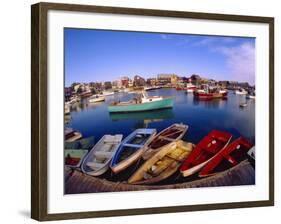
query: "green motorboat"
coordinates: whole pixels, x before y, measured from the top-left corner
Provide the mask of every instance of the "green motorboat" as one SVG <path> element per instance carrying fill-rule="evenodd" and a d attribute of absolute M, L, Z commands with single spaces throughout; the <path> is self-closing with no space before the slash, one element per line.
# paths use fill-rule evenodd
<path fill-rule="evenodd" d="M 121 112 L 131 112 L 146 111 L 155 110 L 174 107 L 173 106 L 173 101 L 174 97 L 154 96 L 148 96 L 146 92 L 142 92 L 139 96 L 130 101 L 126 102 L 114 102 L 110 105 L 108 106 L 108 110 L 110 113 Z"/>

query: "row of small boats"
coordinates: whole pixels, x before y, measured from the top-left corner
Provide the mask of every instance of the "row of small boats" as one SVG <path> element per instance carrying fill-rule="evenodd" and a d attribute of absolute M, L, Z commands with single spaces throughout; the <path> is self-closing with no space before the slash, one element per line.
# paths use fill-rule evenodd
<path fill-rule="evenodd" d="M 81 163 L 81 169 L 83 173 L 94 176 L 98 176 L 103 174 L 110 168 L 115 175 L 122 172 L 138 161 L 143 160 L 142 164 L 127 181 L 131 184 L 151 184 L 159 182 L 171 176 L 179 170 L 184 177 L 187 177 L 197 173 L 201 177 L 210 176 L 236 165 L 246 158 L 248 152 L 253 146 L 246 138 L 240 137 L 231 143 L 232 135 L 223 131 L 213 130 L 196 145 L 181 140 L 188 130 L 188 126 L 183 124 L 174 124 L 157 134 L 156 129 L 137 129 L 124 139 L 122 135 L 104 135 L 85 157 Z"/>

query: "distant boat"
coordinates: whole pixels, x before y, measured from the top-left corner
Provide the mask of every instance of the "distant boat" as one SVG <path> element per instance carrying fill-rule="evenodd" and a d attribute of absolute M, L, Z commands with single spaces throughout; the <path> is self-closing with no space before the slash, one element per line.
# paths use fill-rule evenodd
<path fill-rule="evenodd" d="M 121 142 L 123 137 L 123 135 L 119 134 L 117 135 L 104 135 L 99 141 L 90 151 L 84 159 L 81 168 L 82 172 L 92 176 L 98 176 L 104 174 L 109 168 L 110 162 Z"/>
<path fill-rule="evenodd" d="M 133 175 L 129 178 L 128 183 L 133 184 L 150 184 L 159 182 L 169 177 L 175 173 L 178 169 L 185 158 L 189 155 L 193 148 L 192 143 L 188 143 L 181 140 L 178 140 L 167 145 L 163 147 L 140 167 Z"/>
<path fill-rule="evenodd" d="M 241 95 L 246 95 L 248 93 L 245 89 L 241 88 L 240 88 L 234 92 L 236 93 L 234 94 Z"/>
<path fill-rule="evenodd" d="M 80 166 L 82 162 L 84 157 L 85 157 L 88 152 L 88 150 L 84 149 L 65 149 L 64 152 L 65 161 L 65 165 L 72 168 L 76 168 L 80 167 Z"/>
<path fill-rule="evenodd" d="M 77 140 L 81 138 L 82 138 L 82 134 L 80 132 L 73 130 L 75 129 L 69 128 L 65 128 L 65 141 L 68 142 L 72 142 Z"/>
<path fill-rule="evenodd" d="M 110 105 L 108 107 L 108 111 L 112 113 L 117 112 L 130 112 L 143 111 L 154 110 L 173 107 L 173 97 L 155 96 L 148 96 L 146 92 L 143 91 L 138 97 L 133 99 L 132 101 L 124 102 L 114 102 Z"/>
<path fill-rule="evenodd" d="M 69 115 L 70 113 L 70 105 L 66 103 L 65 102 L 64 113 L 65 115 Z"/>
<path fill-rule="evenodd" d="M 248 140 L 243 137 L 240 137 L 237 139 L 229 145 L 215 155 L 204 167 L 200 172 L 199 175 L 200 177 L 204 177 L 216 174 L 217 173 L 224 171 L 238 164 L 244 160 L 247 159 L 247 155 L 248 151 L 254 146 Z"/>
<path fill-rule="evenodd" d="M 91 96 L 88 100 L 90 103 L 93 103 L 105 101 L 105 97 L 101 95 L 95 95 Z"/>
<path fill-rule="evenodd" d="M 186 88 L 185 87 L 177 86 L 176 89 L 177 91 L 186 90 Z"/>
<path fill-rule="evenodd" d="M 193 94 L 196 99 L 203 100 L 210 100 L 220 98 L 226 98 L 228 94 L 227 90 L 218 88 L 212 88 L 207 85 L 203 85 L 202 89 L 196 89 Z"/>
<path fill-rule="evenodd" d="M 146 160 L 153 156 L 156 153 L 160 150 L 160 148 L 174 141 L 181 139 L 185 134 L 188 128 L 188 126 L 183 124 L 178 124 L 176 123 L 163 130 L 155 136 L 151 142 L 147 145 L 145 150 L 142 156 L 143 159 Z"/>
<path fill-rule="evenodd" d="M 187 93 L 192 93 L 197 89 L 196 86 L 191 83 L 187 83 L 186 88 Z"/>
<path fill-rule="evenodd" d="M 215 155 L 226 147 L 229 143 L 232 137 L 232 135 L 226 132 L 219 131 L 217 130 L 213 130 L 199 142 L 193 150 L 192 152 L 183 163 L 183 164 L 180 169 L 181 172 L 184 177 L 186 177 L 194 174 L 202 169 Z"/>
<path fill-rule="evenodd" d="M 89 97 L 93 95 L 91 91 L 87 91 L 80 94 L 81 99 L 82 98 L 84 98 Z"/>
<path fill-rule="evenodd" d="M 159 89 L 162 87 L 158 86 L 147 86 L 149 87 L 145 87 L 144 90 L 147 91 Z"/>
<path fill-rule="evenodd" d="M 240 103 L 239 106 L 240 107 L 242 108 L 247 106 L 248 105 L 245 101 L 245 103 Z"/>
<path fill-rule="evenodd" d="M 146 145 L 149 144 L 152 139 L 156 134 L 156 129 L 137 129 L 133 132 L 123 140 L 112 159 L 110 166 L 112 171 L 115 173 L 118 173 L 122 171 L 138 160 L 141 156 Z"/>
<path fill-rule="evenodd" d="M 102 95 L 105 96 L 109 96 L 114 95 L 114 92 L 112 91 L 104 91 Z"/>
<path fill-rule="evenodd" d="M 255 93 L 253 91 L 252 93 L 248 93 L 246 96 L 246 99 L 255 99 Z"/>

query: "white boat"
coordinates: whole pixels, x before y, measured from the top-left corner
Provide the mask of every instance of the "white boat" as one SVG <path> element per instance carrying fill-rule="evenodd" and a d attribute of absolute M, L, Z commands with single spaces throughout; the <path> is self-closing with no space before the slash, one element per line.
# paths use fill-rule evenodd
<path fill-rule="evenodd" d="M 88 102 L 93 103 L 105 101 L 105 96 L 99 95 L 95 95 L 91 96 L 88 100 Z"/>
<path fill-rule="evenodd" d="M 240 88 L 234 92 L 236 93 L 234 94 L 241 95 L 246 95 L 248 93 L 245 89 L 241 88 Z"/>
<path fill-rule="evenodd" d="M 81 166 L 81 169 L 83 173 L 93 176 L 98 176 L 104 174 L 109 168 L 109 167 L 111 160 L 119 146 L 122 140 L 123 136 L 124 135 L 118 134 L 116 135 L 104 135 L 99 141 L 90 151 L 84 159 Z"/>
<path fill-rule="evenodd" d="M 247 94 L 246 98 L 249 99 L 255 99 L 255 93 L 251 93 Z"/>
<path fill-rule="evenodd" d="M 105 96 L 109 96 L 114 95 L 114 92 L 113 91 L 109 92 L 108 91 L 104 91 L 102 95 Z"/>
<path fill-rule="evenodd" d="M 187 83 L 186 88 L 187 93 L 192 93 L 196 90 L 196 86 L 191 83 Z"/>
<path fill-rule="evenodd" d="M 241 103 L 239 106 L 239 107 L 243 107 L 242 108 L 247 106 L 249 104 L 245 103 Z"/>
<path fill-rule="evenodd" d="M 70 113 L 70 105 L 67 103 L 65 103 L 64 112 L 65 115 L 69 115 Z"/>
<path fill-rule="evenodd" d="M 147 91 L 159 89 L 162 87 L 159 86 L 148 86 L 143 89 L 146 91 Z"/>

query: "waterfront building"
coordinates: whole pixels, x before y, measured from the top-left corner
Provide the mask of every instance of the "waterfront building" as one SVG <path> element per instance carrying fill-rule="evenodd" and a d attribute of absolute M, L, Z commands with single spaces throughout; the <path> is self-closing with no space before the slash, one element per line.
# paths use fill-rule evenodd
<path fill-rule="evenodd" d="M 110 81 L 106 81 L 105 83 L 104 81 L 104 88 L 105 90 L 110 89 L 112 89 L 112 85 Z"/>
<path fill-rule="evenodd" d="M 157 77 L 158 82 L 161 86 L 162 85 L 172 84 L 173 81 L 173 85 L 176 85 L 177 84 L 177 80 L 178 76 L 175 74 L 158 74 Z"/>
<path fill-rule="evenodd" d="M 120 87 L 126 87 L 126 89 L 129 85 L 129 79 L 130 81 L 129 77 L 125 76 L 124 76 L 120 78 Z"/>
<path fill-rule="evenodd" d="M 146 82 L 145 83 L 145 79 L 138 75 L 137 75 L 135 76 L 134 77 L 134 85 L 137 86 L 144 86 Z"/>
<path fill-rule="evenodd" d="M 148 78 L 146 83 L 151 86 L 153 86 L 157 85 L 157 79 L 155 78 Z"/>
<path fill-rule="evenodd" d="M 178 82 L 178 79 L 179 81 L 181 80 L 177 78 L 179 77 L 177 75 L 173 74 L 172 74 L 170 78 L 171 80 L 171 84 L 174 86 L 176 86 Z"/>

